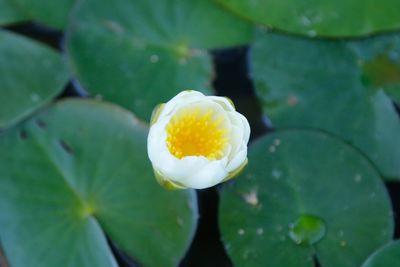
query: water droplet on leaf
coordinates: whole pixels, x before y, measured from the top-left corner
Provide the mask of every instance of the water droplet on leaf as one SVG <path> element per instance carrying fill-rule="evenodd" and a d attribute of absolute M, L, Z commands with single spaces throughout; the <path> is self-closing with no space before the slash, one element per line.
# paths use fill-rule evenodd
<path fill-rule="evenodd" d="M 354 177 L 354 181 L 357 183 L 361 182 L 362 180 L 362 176 L 360 174 L 356 174 Z"/>
<path fill-rule="evenodd" d="M 40 96 L 38 94 L 34 93 L 35 94 L 31 94 L 30 98 L 31 96 L 31 101 L 34 102 L 38 102 L 40 100 Z"/>
<path fill-rule="evenodd" d="M 261 228 L 258 228 L 256 232 L 257 232 L 258 235 L 262 235 L 264 232 L 263 228 L 259 227 Z"/>
<path fill-rule="evenodd" d="M 154 54 L 150 56 L 150 62 L 153 63 L 157 63 L 159 60 L 159 56 Z"/>
<path fill-rule="evenodd" d="M 317 34 L 318 33 L 314 30 L 309 30 L 308 32 L 307 30 L 307 35 L 310 37 L 315 37 Z"/>
<path fill-rule="evenodd" d="M 319 241 L 325 236 L 326 232 L 326 226 L 323 220 L 317 216 L 311 215 L 305 214 L 307 215 L 301 215 L 294 224 L 289 225 L 289 236 L 293 242 L 299 245 L 306 246 L 311 246 Z"/>
<path fill-rule="evenodd" d="M 301 16 L 300 19 L 301 24 L 305 26 L 310 26 L 312 23 L 310 19 L 306 16 Z"/>
<path fill-rule="evenodd" d="M 273 168 L 272 174 L 273 178 L 277 180 L 279 180 L 281 178 L 282 172 L 280 170 L 274 169 Z"/>
<path fill-rule="evenodd" d="M 279 139 L 275 139 L 274 142 L 273 142 L 275 146 L 279 146 L 281 144 L 281 140 Z"/>

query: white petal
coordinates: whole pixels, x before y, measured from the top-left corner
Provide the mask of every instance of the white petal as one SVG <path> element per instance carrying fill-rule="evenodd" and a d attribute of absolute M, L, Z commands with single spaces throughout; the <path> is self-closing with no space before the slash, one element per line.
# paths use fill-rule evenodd
<path fill-rule="evenodd" d="M 170 115 L 175 112 L 174 111 L 178 109 L 182 106 L 188 105 L 191 103 L 201 100 L 205 98 L 204 94 L 201 93 L 196 91 L 183 91 L 166 103 L 162 112 L 159 116 L 165 116 Z"/>
<path fill-rule="evenodd" d="M 240 116 L 236 115 L 239 113 L 235 112 L 229 112 L 229 118 L 232 124 L 231 133 L 231 139 L 230 143 L 232 144 L 232 149 L 231 154 L 236 154 L 239 148 L 239 147 L 243 140 L 244 132 L 243 125 Z"/>
<path fill-rule="evenodd" d="M 245 142 L 247 147 L 247 144 L 249 141 L 251 131 L 249 123 L 247 119 L 242 114 L 238 113 L 237 113 L 239 117 L 240 117 L 242 122 L 244 135 L 244 139 L 243 139 Z"/>
<path fill-rule="evenodd" d="M 167 102 L 174 102 L 174 101 L 183 99 L 187 100 L 191 98 L 203 97 L 206 96 L 202 93 L 198 91 L 190 90 L 186 90 L 179 93 L 179 94 L 174 97 L 169 101 Z"/>
<path fill-rule="evenodd" d="M 247 157 L 247 144 L 243 142 L 241 145 L 241 150 L 237 152 L 237 153 L 233 158 L 228 164 L 226 168 L 226 171 L 229 172 L 233 172 L 236 168 L 240 167 Z"/>
<path fill-rule="evenodd" d="M 207 97 L 215 102 L 216 102 L 224 108 L 224 110 L 229 111 L 235 111 L 235 108 L 231 100 L 225 97 L 215 96 L 209 96 Z"/>
<path fill-rule="evenodd" d="M 231 128 L 229 144 L 231 145 L 231 149 L 229 155 L 228 155 L 230 160 L 231 160 L 240 148 L 241 145 L 243 141 L 243 132 L 241 128 L 234 125 L 230 127 Z"/>
<path fill-rule="evenodd" d="M 226 166 L 226 161 L 217 160 L 215 161 L 211 161 L 204 157 L 193 156 L 177 159 L 174 157 L 169 157 L 164 154 L 162 158 L 164 164 L 157 166 L 153 166 L 167 179 L 185 186 L 198 189 L 210 187 L 222 181 L 227 175 L 225 168 Z"/>
<path fill-rule="evenodd" d="M 228 174 L 226 170 L 226 164 L 223 160 L 219 160 L 209 161 L 205 164 L 200 167 L 196 164 L 197 162 L 196 160 L 189 166 L 193 166 L 192 167 L 189 172 L 192 175 L 186 175 L 183 179 L 179 180 L 180 183 L 188 187 L 197 189 L 201 189 L 213 186 L 221 182 Z M 184 159 L 185 165 L 190 161 L 190 157 Z"/>
<path fill-rule="evenodd" d="M 150 128 L 147 140 L 148 155 L 150 159 L 153 164 L 158 164 L 160 151 L 165 145 L 166 133 L 164 129 L 165 127 L 165 118 L 163 122 L 159 120 L 154 124 Z"/>

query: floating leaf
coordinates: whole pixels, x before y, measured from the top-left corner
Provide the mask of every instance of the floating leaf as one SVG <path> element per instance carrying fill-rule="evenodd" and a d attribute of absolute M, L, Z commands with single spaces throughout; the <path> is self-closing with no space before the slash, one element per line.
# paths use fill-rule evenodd
<path fill-rule="evenodd" d="M 182 90 L 191 89 L 209 92 L 210 84 L 213 75 L 212 64 L 210 57 L 205 49 L 217 48 L 244 44 L 249 41 L 252 33 L 252 27 L 228 13 L 208 0 L 181 1 L 163 0 L 156 3 L 145 0 L 116 0 L 111 6 L 107 3 L 93 0 L 81 2 L 74 15 L 67 42 L 70 66 L 80 82 L 89 93 L 117 103 L 133 111 L 142 119 L 149 120 L 151 112 L 155 105 L 168 100 Z"/>
<path fill-rule="evenodd" d="M 355 52 L 358 59 L 358 64 L 361 69 L 363 77 L 363 83 L 366 87 L 381 88 L 398 103 L 400 103 L 400 33 L 395 33 L 393 34 L 389 34 L 367 38 L 361 40 L 348 42 L 349 47 Z"/>
<path fill-rule="evenodd" d="M 56 0 L 58 1 L 48 0 L 13 0 L 18 6 L 22 10 L 32 19 L 51 27 L 58 29 L 63 29 L 67 24 L 69 13 L 72 7 L 75 0 Z"/>
<path fill-rule="evenodd" d="M 11 0 L 0 0 L 0 25 L 4 25 L 18 22 L 23 21 L 26 19 L 24 14 L 21 13 L 16 7 Z"/>
<path fill-rule="evenodd" d="M 249 152 L 249 165 L 233 183 L 224 187 L 221 194 L 220 213 L 220 226 L 225 247 L 235 266 L 240 267 L 264 266 L 267 262 L 269 267 L 294 266 L 299 267 L 314 266 L 314 256 L 323 267 L 349 267 L 360 266 L 370 253 L 390 240 L 393 232 L 393 219 L 390 200 L 380 177 L 368 160 L 350 146 L 335 138 L 317 131 L 295 130 L 285 130 L 270 134 L 251 144 Z"/>
<path fill-rule="evenodd" d="M 294 33 L 303 34 L 313 37 L 317 35 L 334 37 L 343 36 L 357 36 L 369 34 L 373 32 L 400 29 L 400 2 L 396 0 L 375 0 L 365 1 L 359 0 L 349 1 L 345 0 L 333 1 L 321 1 L 315 0 L 309 1 L 283 0 L 253 0 L 249 1 L 237 0 L 216 0 L 237 14 L 258 23 L 274 28 Z"/>
<path fill-rule="evenodd" d="M 312 40 L 279 34 L 260 32 L 256 38 L 252 54 L 254 79 L 257 93 L 267 116 L 269 116 L 274 127 L 307 127 L 320 129 L 337 135 L 361 150 L 377 167 L 385 179 L 400 179 L 400 120 L 391 101 L 380 87 L 366 81 L 375 71 L 365 73 L 366 65 L 369 57 L 366 49 L 363 50 L 364 41 L 342 41 Z M 374 55 L 380 55 L 380 46 L 385 51 L 391 46 L 379 45 L 388 41 L 383 37 L 369 40 L 375 43 L 375 49 Z"/>
<path fill-rule="evenodd" d="M 106 240 L 104 232 L 119 247 L 143 266 L 176 266 L 190 243 L 195 230 L 197 215 L 196 199 L 193 191 L 170 192 L 161 189 L 156 182 L 147 156 L 146 147 L 147 129 L 128 113 L 115 106 L 86 100 L 67 100 L 53 106 L 26 122 L 0 134 L 0 237 L 8 259 L 12 267 L 54 267 L 61 263 L 65 266 L 94 267 L 117 266 Z"/>
<path fill-rule="evenodd" d="M 67 80 L 67 73 L 63 62 L 59 54 L 45 46 L 23 37 L 4 31 L 0 31 L 0 77 L 1 85 L 0 92 L 1 96 L 0 101 L 0 128 L 6 127 L 24 118 L 31 113 L 50 102 L 55 96 L 61 92 Z"/>
<path fill-rule="evenodd" d="M 395 241 L 388 244 L 371 255 L 367 260 L 362 267 L 383 267 L 396 266 L 400 266 L 400 241 Z"/>

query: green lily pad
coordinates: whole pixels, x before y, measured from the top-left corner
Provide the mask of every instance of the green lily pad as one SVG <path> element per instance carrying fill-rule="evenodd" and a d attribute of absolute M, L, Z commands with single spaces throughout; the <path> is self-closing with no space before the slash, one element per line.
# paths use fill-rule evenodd
<path fill-rule="evenodd" d="M 368 160 L 350 146 L 338 139 L 318 131 L 300 130 L 285 130 L 270 134 L 254 142 L 249 149 L 249 165 L 239 177 L 232 184 L 224 186 L 221 193 L 220 213 L 220 226 L 225 247 L 235 266 L 239 267 L 244 266 L 249 267 L 264 266 L 267 262 L 269 267 L 294 266 L 299 267 L 314 266 L 314 256 L 322 267 L 349 267 L 360 266 L 370 253 L 389 241 L 393 233 L 393 219 L 390 200 L 380 177 Z M 307 240 L 313 242 L 301 242 Z"/>
<path fill-rule="evenodd" d="M 70 67 L 82 85 L 92 95 L 98 95 L 104 99 L 115 102 L 131 110 L 142 119 L 149 121 L 152 110 L 155 105 L 168 100 L 182 90 L 193 89 L 209 93 L 213 76 L 212 62 L 210 57 L 205 49 L 210 49 L 239 45 L 249 42 L 252 35 L 252 26 L 238 19 L 214 4 L 211 0 L 176 1 L 168 0 L 158 1 L 156 5 L 153 1 L 141 0 L 117 0 L 111 5 L 103 1 L 88 0 L 81 3 L 74 14 L 67 40 Z"/>
<path fill-rule="evenodd" d="M 366 87 L 379 88 L 384 90 L 392 99 L 398 103 L 400 103 L 400 33 L 395 33 L 393 34 L 389 34 L 367 38 L 356 41 L 349 42 L 349 47 L 355 52 L 358 59 L 358 64 L 361 69 L 363 77 L 363 83 Z"/>
<path fill-rule="evenodd" d="M 362 267 L 381 267 L 400 266 L 400 241 L 393 241 L 377 251 L 370 256 L 367 260 Z"/>
<path fill-rule="evenodd" d="M 67 100 L 54 105 L 27 121 L 0 134 L 0 238 L 11 267 L 57 267 L 61 262 L 64 266 L 95 267 L 118 266 L 106 241 L 105 234 L 121 249 L 143 266 L 176 266 L 185 252 L 192 239 L 196 225 L 197 215 L 196 197 L 193 190 L 174 192 L 164 190 L 156 183 L 146 150 L 147 127 L 141 124 L 129 113 L 113 105 L 86 100 Z"/>
<path fill-rule="evenodd" d="M 252 54 L 254 79 L 257 94 L 262 104 L 265 113 L 271 120 L 274 127 L 304 127 L 315 128 L 330 132 L 342 138 L 353 145 L 365 154 L 377 167 L 385 179 L 400 179 L 400 120 L 390 99 L 381 88 L 367 81 L 372 74 L 365 71 L 367 60 L 367 53 L 361 49 L 365 41 L 342 41 L 312 40 L 279 34 L 260 32 L 256 38 Z M 386 39 L 377 38 L 369 40 L 378 44 Z"/>
<path fill-rule="evenodd" d="M 26 38 L 6 31 L 0 31 L 0 79 L 1 83 L 0 112 L 0 128 L 4 128 L 19 121 L 39 108 L 47 104 L 53 98 L 62 91 L 68 77 L 66 69 L 60 55 L 48 47 Z"/>
<path fill-rule="evenodd" d="M 25 15 L 20 12 L 11 0 L 0 0 L 0 25 L 5 25 L 23 21 L 27 19 L 26 18 Z"/>
<path fill-rule="evenodd" d="M 400 29 L 400 2 L 396 0 L 384 0 L 380 1 L 374 0 L 365 1 L 359 0 L 320 1 L 316 0 L 307 1 L 285 0 L 253 0 L 249 1 L 237 0 L 215 0 L 239 15 L 252 21 L 258 23 L 274 28 L 299 34 L 303 34 L 313 37 L 317 35 L 322 36 L 336 37 L 341 36 L 355 36 L 366 35 L 374 32 Z"/>
<path fill-rule="evenodd" d="M 41 0 L 12 0 L 17 4 L 20 9 L 24 11 L 28 16 L 28 17 L 45 25 L 51 27 L 58 29 L 63 29 L 67 25 L 69 13 L 75 1 L 76 0 L 59 0 L 55 1 Z"/>

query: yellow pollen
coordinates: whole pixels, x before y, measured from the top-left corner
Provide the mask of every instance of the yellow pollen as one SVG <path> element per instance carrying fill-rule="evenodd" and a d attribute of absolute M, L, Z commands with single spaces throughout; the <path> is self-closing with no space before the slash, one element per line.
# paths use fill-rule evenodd
<path fill-rule="evenodd" d="M 224 153 L 224 149 L 229 140 L 229 130 L 223 127 L 224 117 L 222 116 L 216 116 L 214 110 L 210 109 L 205 111 L 193 107 L 182 110 L 173 116 L 166 127 L 167 135 L 166 144 L 171 154 L 180 159 L 187 156 L 204 156 L 211 160 L 219 159 L 223 157 Z"/>

